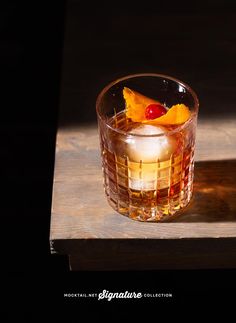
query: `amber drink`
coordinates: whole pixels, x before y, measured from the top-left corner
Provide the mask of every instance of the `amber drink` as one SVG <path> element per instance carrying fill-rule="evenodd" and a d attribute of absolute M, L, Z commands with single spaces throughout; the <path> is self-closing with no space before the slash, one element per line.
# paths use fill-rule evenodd
<path fill-rule="evenodd" d="M 172 217 L 186 207 L 191 199 L 193 191 L 194 158 L 195 138 L 198 108 L 198 99 L 193 90 L 187 85 L 180 81 L 168 76 L 156 74 L 137 74 L 122 78 L 108 85 L 99 95 L 97 101 L 97 110 L 101 149 L 105 193 L 109 203 L 116 211 L 133 219 L 143 221 L 162 221 Z M 158 106 L 159 102 L 166 110 L 165 115 L 157 118 L 148 119 L 147 111 L 152 113 L 152 106 Z M 124 89 L 130 89 L 131 103 L 127 101 L 124 95 Z M 186 110 L 188 114 L 184 117 L 180 114 Z"/>

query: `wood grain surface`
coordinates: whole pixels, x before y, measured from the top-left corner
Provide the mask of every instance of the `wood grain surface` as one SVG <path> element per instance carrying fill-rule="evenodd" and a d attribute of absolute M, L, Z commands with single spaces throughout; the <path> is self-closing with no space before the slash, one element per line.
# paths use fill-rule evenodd
<path fill-rule="evenodd" d="M 236 161 L 235 120 L 201 120 L 198 125 L 195 169 L 194 196 L 191 203 L 181 215 L 165 223 L 149 223 L 137 222 L 115 212 L 108 204 L 104 195 L 97 127 L 96 125 L 80 126 L 76 128 L 59 128 L 57 140 L 50 236 L 52 251 L 71 255 L 71 263 L 76 267 L 78 255 L 80 255 L 79 268 L 92 268 L 95 261 L 95 268 L 99 268 L 96 259 L 101 259 L 101 253 L 106 259 L 111 259 L 120 252 L 127 265 L 130 252 L 135 259 L 135 250 L 140 250 L 145 254 L 145 248 L 155 255 L 158 250 L 156 244 L 152 241 L 159 241 L 158 245 L 163 247 L 164 257 L 159 253 L 158 268 L 167 267 L 171 264 L 178 267 L 175 257 L 170 261 L 164 261 L 167 251 L 179 246 L 181 251 L 192 245 L 193 241 L 201 239 L 208 240 L 207 244 L 198 245 L 199 249 L 203 247 L 206 259 L 207 250 L 212 250 L 211 254 L 218 259 L 214 253 L 215 245 L 208 242 L 211 238 L 236 238 Z M 236 252 L 236 243 L 228 242 L 231 247 L 230 251 L 224 248 L 222 253 L 217 249 L 217 254 L 226 254 Z M 203 267 L 209 265 L 208 261 L 202 262 L 198 249 L 196 257 Z M 190 263 L 186 259 L 186 254 L 180 263 L 181 267 L 188 267 Z M 159 242 L 165 240 L 169 247 L 167 249 Z M 103 248 L 101 240 L 105 241 L 106 253 L 102 252 Z M 140 265 L 149 263 L 149 267 L 156 266 L 148 262 L 139 261 Z M 130 242 L 140 244 L 137 249 Z M 217 261 L 211 260 L 211 265 L 216 265 Z M 110 267 L 114 269 L 116 265 L 113 261 Z M 93 257 L 87 257 L 93 251 Z M 119 261 L 119 269 L 123 266 Z M 228 259 L 233 259 L 232 254 Z M 224 265 L 229 263 L 224 261 Z"/>

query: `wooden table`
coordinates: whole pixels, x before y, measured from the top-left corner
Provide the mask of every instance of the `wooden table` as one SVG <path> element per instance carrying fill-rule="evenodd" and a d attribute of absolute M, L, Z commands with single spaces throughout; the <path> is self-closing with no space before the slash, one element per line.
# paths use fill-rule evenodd
<path fill-rule="evenodd" d="M 113 211 L 106 201 L 103 189 L 97 126 L 96 124 L 59 127 L 57 135 L 55 167 L 51 219 L 50 240 L 52 253 L 67 254 L 69 257 L 71 270 L 93 270 L 178 269 L 201 268 L 236 268 L 236 262 L 236 127 L 236 119 L 230 119 L 212 120 L 204 119 L 198 121 L 194 190 L 194 198 L 182 216 L 165 223 L 143 223 L 132 220 Z"/>

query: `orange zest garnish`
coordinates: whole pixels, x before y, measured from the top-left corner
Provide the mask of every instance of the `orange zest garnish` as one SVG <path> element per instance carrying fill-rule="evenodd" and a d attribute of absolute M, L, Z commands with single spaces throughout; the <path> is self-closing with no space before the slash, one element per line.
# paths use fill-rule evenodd
<path fill-rule="evenodd" d="M 182 104 L 178 104 L 174 105 L 163 115 L 155 119 L 147 120 L 145 115 L 146 109 L 149 105 L 156 104 L 161 104 L 158 101 L 145 96 L 142 94 L 126 87 L 124 87 L 123 92 L 124 100 L 125 98 L 126 107 L 125 111 L 127 118 L 129 118 L 134 122 L 146 123 L 150 124 L 159 125 L 179 125 L 185 123 L 190 117 L 191 113 L 189 109 L 186 105 Z"/>
<path fill-rule="evenodd" d="M 159 102 L 153 99 L 147 97 L 141 94 L 126 87 L 125 86 L 123 90 L 123 94 L 126 104 L 126 116 L 129 118 L 134 122 L 142 122 L 146 120 L 145 115 L 145 111 L 147 106 L 151 104 L 158 104 Z"/>
<path fill-rule="evenodd" d="M 143 120 L 140 122 L 144 123 L 160 125 L 179 125 L 185 123 L 190 117 L 191 113 L 189 109 L 186 105 L 182 104 L 176 104 L 178 105 L 173 105 L 167 112 L 166 114 L 158 118 L 151 120 Z"/>

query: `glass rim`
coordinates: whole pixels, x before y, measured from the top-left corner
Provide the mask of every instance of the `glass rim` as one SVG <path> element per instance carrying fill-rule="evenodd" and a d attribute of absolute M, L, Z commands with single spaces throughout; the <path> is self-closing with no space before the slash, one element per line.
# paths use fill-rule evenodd
<path fill-rule="evenodd" d="M 125 135 L 140 137 L 159 137 L 173 134 L 182 130 L 188 126 L 198 114 L 199 106 L 199 101 L 197 95 L 193 89 L 189 85 L 182 81 L 178 79 L 164 74 L 152 73 L 139 73 L 135 74 L 132 74 L 121 77 L 111 82 L 102 89 L 99 94 L 96 101 L 96 109 L 97 115 L 102 122 L 111 130 L 120 134 Z M 99 108 L 101 100 L 104 94 L 112 87 L 116 84 L 122 81 L 137 77 L 149 77 L 147 76 L 161 78 L 170 80 L 175 82 L 182 86 L 189 91 L 192 96 L 194 101 L 194 105 L 193 110 L 191 113 L 191 117 L 184 123 L 176 127 L 175 129 L 163 131 L 162 133 L 149 135 L 132 133 L 112 127 L 111 125 L 107 123 L 107 119 L 99 113 Z M 161 124 L 160 127 L 164 127 Z"/>

